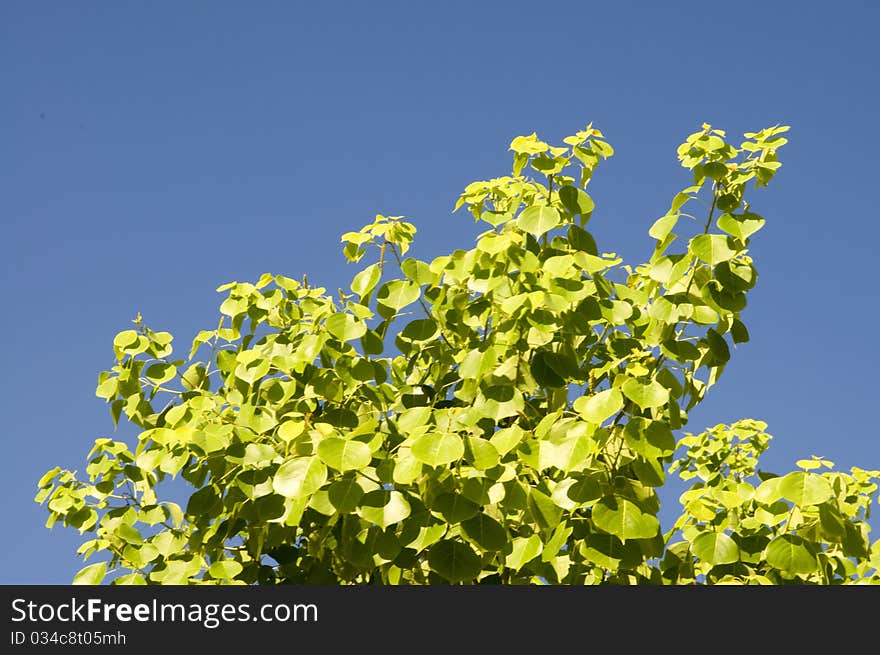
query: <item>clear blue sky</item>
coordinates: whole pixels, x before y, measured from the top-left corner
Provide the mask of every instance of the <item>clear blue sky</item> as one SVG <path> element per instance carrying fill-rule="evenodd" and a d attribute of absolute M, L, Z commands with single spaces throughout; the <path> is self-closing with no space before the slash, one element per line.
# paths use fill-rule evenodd
<path fill-rule="evenodd" d="M 822 455 L 845 467 L 880 468 L 877 422 L 878 373 L 877 210 L 878 4 L 870 2 L 348 2 L 5 2 L 0 5 L 0 198 L 4 371 L 0 383 L 3 418 L 1 583 L 66 584 L 80 565 L 74 553 L 82 538 L 73 530 L 43 528 L 47 511 L 32 502 L 36 479 L 53 465 L 82 469 L 93 439 L 113 433 L 109 413 L 94 393 L 98 372 L 112 365 L 111 339 L 140 311 L 151 328 L 171 331 L 184 349 L 198 329 L 214 327 L 222 282 L 253 280 L 266 271 L 308 278 L 332 289 L 347 285 L 354 271 L 341 256 L 338 236 L 371 220 L 376 213 L 407 215 L 418 227 L 415 254 L 427 259 L 470 243 L 477 230 L 468 216 L 449 212 L 467 182 L 508 173 L 510 138 L 533 132 L 555 141 L 593 121 L 618 151 L 590 183 L 598 208 L 591 223 L 602 249 L 616 251 L 635 264 L 649 256 L 648 229 L 689 177 L 675 159 L 675 147 L 705 120 L 735 136 L 781 122 L 792 126 L 781 172 L 770 187 L 753 196 L 753 208 L 769 220 L 751 247 L 761 277 L 745 313 L 753 341 L 739 348 L 714 394 L 692 415 L 691 430 L 748 416 L 765 420 L 775 438 L 762 464 L 770 470 L 789 470 L 800 456 Z"/>

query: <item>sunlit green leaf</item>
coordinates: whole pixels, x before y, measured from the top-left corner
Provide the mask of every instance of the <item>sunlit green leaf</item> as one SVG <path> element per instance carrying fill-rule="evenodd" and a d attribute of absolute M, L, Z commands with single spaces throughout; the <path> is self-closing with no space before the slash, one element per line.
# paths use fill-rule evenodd
<path fill-rule="evenodd" d="M 372 454 L 368 445 L 359 441 L 333 437 L 322 440 L 318 445 L 316 454 L 326 465 L 339 471 L 344 471 L 361 469 L 369 465 L 372 459 Z"/>
<path fill-rule="evenodd" d="M 746 213 L 740 216 L 736 216 L 728 213 L 723 213 L 718 219 L 717 224 L 720 229 L 743 241 L 748 238 L 762 228 L 765 223 L 764 219 L 756 214 Z"/>
<path fill-rule="evenodd" d="M 721 532 L 702 532 L 691 543 L 691 549 L 694 555 L 707 563 L 715 565 L 732 563 L 739 560 L 739 549 L 735 541 L 729 536 Z"/>
<path fill-rule="evenodd" d="M 498 465 L 500 458 L 498 451 L 491 441 L 482 438 L 474 437 L 467 437 L 465 456 L 474 468 L 480 470 L 484 470 L 492 468 Z"/>
<path fill-rule="evenodd" d="M 623 408 L 623 397 L 620 391 L 616 388 L 612 388 L 597 393 L 591 396 L 583 396 L 575 400 L 573 404 L 573 409 L 582 415 L 584 419 L 592 423 L 599 425 L 609 418 L 613 416 Z"/>
<path fill-rule="evenodd" d="M 325 325 L 328 331 L 334 336 L 342 341 L 347 341 L 360 338 L 366 333 L 366 324 L 362 321 L 349 314 L 343 313 L 336 313 L 327 318 Z"/>
<path fill-rule="evenodd" d="M 460 459 L 464 454 L 464 445 L 462 439 L 458 435 L 447 433 L 435 433 L 431 432 L 420 437 L 413 442 L 411 448 L 412 455 L 420 461 L 430 466 L 442 466 Z"/>
<path fill-rule="evenodd" d="M 832 487 L 826 479 L 820 475 L 813 473 L 797 471 L 786 474 L 779 483 L 778 492 L 784 497 L 800 506 L 817 505 L 829 499 L 833 493 Z"/>
<path fill-rule="evenodd" d="M 380 305 L 387 307 L 396 312 L 414 302 L 419 298 L 420 293 L 420 289 L 418 285 L 408 280 L 393 280 L 384 284 L 379 290 L 377 295 L 377 299 Z"/>
<path fill-rule="evenodd" d="M 298 498 L 310 495 L 322 486 L 327 478 L 327 471 L 325 465 L 316 457 L 302 457 L 289 460 L 280 466 L 273 479 L 273 488 L 275 492 L 288 498 Z"/>
<path fill-rule="evenodd" d="M 235 578 L 243 569 L 243 568 L 240 562 L 233 560 L 223 560 L 212 563 L 208 571 L 212 578 L 223 580 L 230 580 Z"/>
<path fill-rule="evenodd" d="M 722 235 L 704 234 L 693 238 L 690 243 L 689 247 L 689 251 L 698 258 L 708 264 L 713 266 L 721 262 L 729 260 L 736 256 L 737 252 L 736 248 L 731 245 L 730 238 Z"/>
<path fill-rule="evenodd" d="M 634 378 L 628 378 L 621 386 L 621 390 L 626 397 L 643 409 L 663 406 L 668 401 L 669 395 L 669 391 L 655 380 L 651 380 L 647 382 L 643 382 Z"/>
<path fill-rule="evenodd" d="M 524 231 L 538 237 L 550 230 L 559 225 L 561 218 L 558 211 L 554 208 L 546 205 L 534 205 L 525 209 L 518 218 L 517 222 Z"/>
<path fill-rule="evenodd" d="M 646 539 L 655 536 L 659 530 L 660 524 L 656 517 L 643 512 L 632 502 L 620 496 L 606 496 L 593 507 L 593 519 L 596 527 L 623 540 L 632 539 Z"/>
<path fill-rule="evenodd" d="M 366 296 L 374 289 L 380 278 L 381 274 L 381 269 L 378 263 L 367 266 L 353 278 L 351 285 L 352 291 L 362 297 Z"/>
<path fill-rule="evenodd" d="M 506 556 L 505 565 L 515 571 L 519 570 L 526 564 L 538 556 L 541 552 L 543 545 L 539 536 L 533 533 L 530 537 L 517 537 L 512 540 L 512 551 Z"/>
<path fill-rule="evenodd" d="M 374 523 L 384 529 L 407 518 L 411 512 L 411 506 L 401 492 L 382 489 L 378 489 L 365 493 L 361 500 L 357 512 L 364 520 Z"/>
<path fill-rule="evenodd" d="M 74 577 L 72 584 L 77 585 L 99 585 L 105 576 L 107 571 L 107 562 L 99 562 L 82 568 Z"/>
<path fill-rule="evenodd" d="M 513 425 L 496 431 L 490 439 L 490 443 L 494 446 L 498 453 L 502 456 L 514 449 L 522 440 L 526 433 L 517 425 Z"/>
<path fill-rule="evenodd" d="M 767 563 L 771 566 L 791 575 L 811 574 L 818 569 L 817 559 L 807 546 L 805 540 L 795 535 L 783 534 L 774 538 L 768 545 L 765 552 Z"/>

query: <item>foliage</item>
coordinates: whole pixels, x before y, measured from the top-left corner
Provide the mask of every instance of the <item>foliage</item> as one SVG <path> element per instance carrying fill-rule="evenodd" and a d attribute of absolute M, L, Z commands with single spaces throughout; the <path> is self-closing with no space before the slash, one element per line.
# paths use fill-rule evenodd
<path fill-rule="evenodd" d="M 679 437 L 691 412 L 720 377 L 736 346 L 750 339 L 742 314 L 757 277 L 747 246 L 766 221 L 744 200 L 748 186 L 765 186 L 776 174 L 785 125 L 747 134 L 739 148 L 727 143 L 725 133 L 705 124 L 678 149 L 678 158 L 694 178 L 648 231 L 656 243 L 651 260 L 632 269 L 613 254 L 600 252 L 587 227 L 595 206 L 586 189 L 597 165 L 614 152 L 600 131 L 589 125 L 554 148 L 533 134 L 512 140 L 513 174 L 468 185 L 456 205 L 490 226 L 472 247 L 424 262 L 407 255 L 416 229 L 400 217 L 377 216 L 372 224 L 341 237 L 348 262 L 368 261 L 337 299 L 307 282 L 265 274 L 255 283 L 226 283 L 218 328 L 198 333 L 186 358 L 172 359 L 172 335 L 137 324 L 112 341 L 117 364 L 100 376 L 97 395 L 108 402 L 115 423 L 123 416 L 141 430 L 135 448 L 109 438 L 97 439 L 83 477 L 55 468 L 40 480 L 37 501 L 47 502 L 51 519 L 93 535 L 78 552 L 109 557 L 80 571 L 75 582 L 131 584 L 229 583 L 425 583 L 678 584 L 879 583 L 880 546 L 869 542 L 868 516 L 879 471 L 836 472 L 824 459 L 801 460 L 799 470 L 779 477 L 757 469 L 758 457 L 769 445 L 765 424 L 750 419 Z M 665 533 L 660 527 L 658 491 L 673 472 L 694 483 L 681 497 L 682 515 Z M 182 506 L 159 495 L 161 482 L 181 478 L 192 489 Z"/>

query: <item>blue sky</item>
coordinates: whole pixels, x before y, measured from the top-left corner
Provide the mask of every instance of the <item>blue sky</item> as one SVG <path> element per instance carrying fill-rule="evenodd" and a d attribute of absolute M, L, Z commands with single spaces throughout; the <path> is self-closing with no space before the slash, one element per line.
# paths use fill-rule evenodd
<path fill-rule="evenodd" d="M 760 276 L 745 313 L 753 341 L 740 347 L 712 396 L 691 415 L 690 430 L 747 417 L 765 419 L 775 437 L 762 467 L 784 472 L 799 458 L 822 454 L 842 467 L 880 468 L 877 422 L 877 246 L 878 58 L 875 31 L 880 12 L 871 2 L 451 2 L 69 3 L 7 0 L 0 5 L 0 207 L 5 375 L 0 378 L 4 449 L 0 493 L 5 502 L 0 584 L 67 584 L 81 565 L 74 552 L 81 539 L 76 530 L 44 529 L 46 510 L 32 502 L 37 478 L 54 465 L 82 469 L 93 439 L 113 433 L 107 407 L 93 395 L 98 373 L 112 365 L 111 338 L 141 312 L 150 328 L 172 332 L 183 349 L 199 329 L 213 328 L 221 296 L 213 290 L 228 280 L 254 280 L 265 271 L 310 279 L 332 289 L 347 285 L 355 270 L 342 259 L 338 237 L 382 214 L 405 215 L 419 228 L 414 253 L 425 260 L 471 243 L 478 229 L 465 213 L 450 214 L 459 192 L 470 181 L 509 173 L 509 140 L 532 131 L 553 142 L 593 121 L 617 150 L 590 183 L 597 206 L 591 226 L 602 250 L 616 251 L 633 264 L 646 259 L 652 245 L 646 231 L 690 178 L 674 158 L 676 145 L 706 121 L 734 136 L 777 123 L 792 125 L 781 172 L 769 187 L 752 196 L 753 209 L 768 219 L 751 248 Z"/>

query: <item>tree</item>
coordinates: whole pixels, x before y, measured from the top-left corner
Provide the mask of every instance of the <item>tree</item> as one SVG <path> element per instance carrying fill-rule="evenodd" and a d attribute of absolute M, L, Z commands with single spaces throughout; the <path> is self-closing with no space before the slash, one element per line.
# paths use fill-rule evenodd
<path fill-rule="evenodd" d="M 657 244 L 649 261 L 634 268 L 599 250 L 587 227 L 595 205 L 586 190 L 596 165 L 614 153 L 600 131 L 589 125 L 554 148 L 533 134 L 512 140 L 513 175 L 469 184 L 456 204 L 490 226 L 473 247 L 426 262 L 407 256 L 416 228 L 401 217 L 377 216 L 373 224 L 342 236 L 345 258 L 366 264 L 337 299 L 304 281 L 265 274 L 255 283 L 229 282 L 217 329 L 199 332 L 186 358 L 172 359 L 172 335 L 146 328 L 140 316 L 112 341 L 117 365 L 100 376 L 96 394 L 107 401 L 115 423 L 123 416 L 141 430 L 135 448 L 108 438 L 96 440 L 83 478 L 55 467 L 40 480 L 37 502 L 47 502 L 50 518 L 94 536 L 79 548 L 83 557 L 106 556 L 78 572 L 75 582 L 99 583 L 111 572 L 114 584 L 428 583 L 679 584 L 880 583 L 880 542 L 869 542 L 868 516 L 880 472 L 855 468 L 845 474 L 823 459 L 800 460 L 798 470 L 779 476 L 758 469 L 758 458 L 770 441 L 764 422 L 749 419 L 683 434 L 689 414 L 723 373 L 735 345 L 750 339 L 742 314 L 758 274 L 748 253 L 749 240 L 766 222 L 745 199 L 747 188 L 765 186 L 775 175 L 786 125 L 751 133 L 735 148 L 721 131 L 705 125 L 677 149 L 680 162 L 694 178 L 648 231 Z M 682 514 L 664 533 L 659 521 L 659 490 L 672 472 L 695 483 L 681 496 Z M 193 490 L 182 505 L 160 496 L 162 482 L 180 476 Z M 684 218 L 700 200 L 708 209 L 689 236 Z"/>

